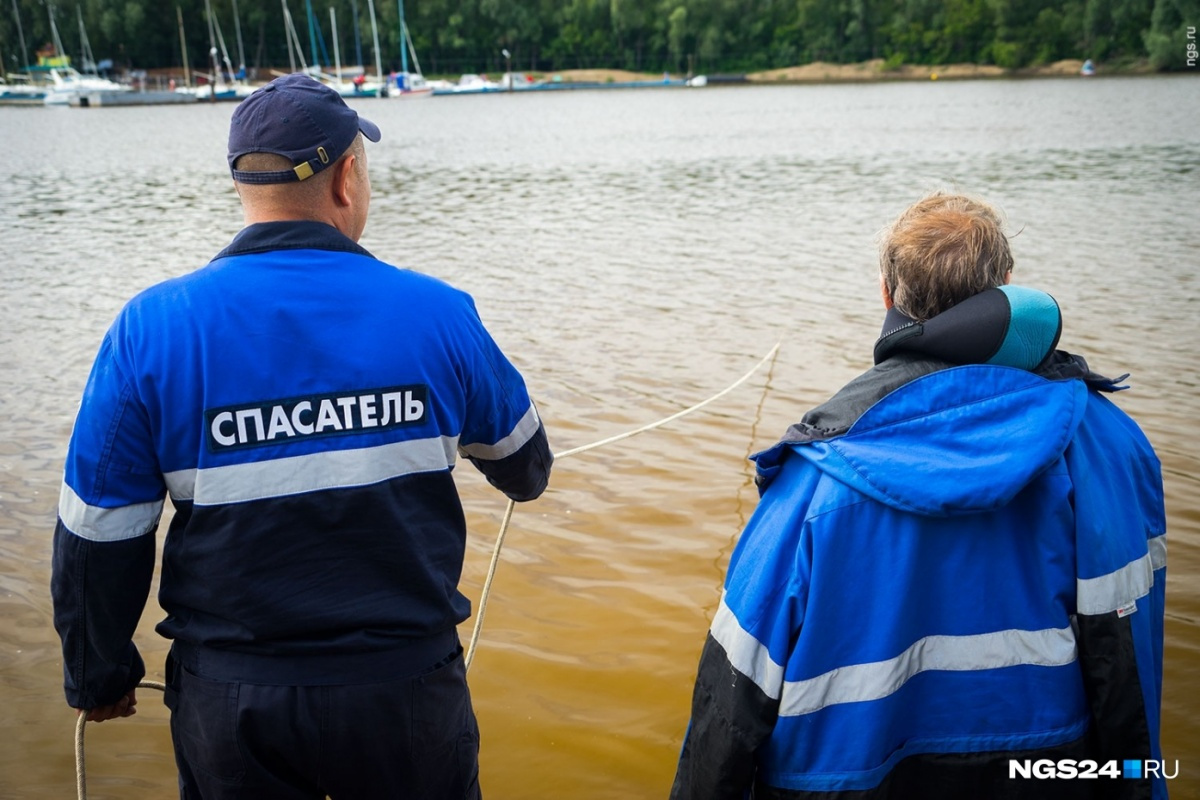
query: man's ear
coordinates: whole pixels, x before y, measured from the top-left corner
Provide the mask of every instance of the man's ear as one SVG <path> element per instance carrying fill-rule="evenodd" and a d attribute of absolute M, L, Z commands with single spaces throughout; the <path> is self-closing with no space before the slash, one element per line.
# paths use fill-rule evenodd
<path fill-rule="evenodd" d="M 332 190 L 335 201 L 340 206 L 350 206 L 353 201 L 352 183 L 356 161 L 356 155 L 349 154 L 335 163 L 332 185 Z"/>
<path fill-rule="evenodd" d="M 879 282 L 882 299 L 885 309 L 886 310 L 890 310 L 894 304 L 891 294 L 887 287 L 886 282 L 883 275 L 881 273 Z"/>

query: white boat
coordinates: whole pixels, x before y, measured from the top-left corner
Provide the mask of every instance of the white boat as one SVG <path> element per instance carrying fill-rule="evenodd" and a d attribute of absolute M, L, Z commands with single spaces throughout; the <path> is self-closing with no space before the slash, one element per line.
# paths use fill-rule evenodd
<path fill-rule="evenodd" d="M 102 94 L 113 95 L 132 92 L 132 87 L 95 75 L 85 75 L 70 67 L 52 68 L 49 72 L 53 84 L 46 93 L 43 101 L 46 106 L 57 106 L 80 105 L 79 99 L 81 95 L 98 96 Z M 90 103 L 82 103 L 86 106 Z"/>
<path fill-rule="evenodd" d="M 70 106 L 83 108 L 94 107 L 186 104 L 198 102 L 195 94 L 171 90 L 135 90 L 130 87 L 122 87 L 118 89 L 92 89 L 82 88 L 73 91 L 68 101 Z"/>
<path fill-rule="evenodd" d="M 242 83 L 230 84 L 219 84 L 215 87 L 211 84 L 206 84 L 194 87 L 181 87 L 174 90 L 178 94 L 191 98 L 197 101 L 209 102 L 214 101 L 235 101 L 239 102 L 253 93 L 255 87 Z"/>
<path fill-rule="evenodd" d="M 403 99 L 419 99 L 433 96 L 433 86 L 427 83 L 422 72 L 405 18 L 403 0 L 398 0 L 398 8 L 400 29 L 401 61 L 402 67 L 400 72 L 395 74 L 389 89 L 390 95 Z M 410 54 L 416 71 L 411 73 L 408 68 L 408 58 Z"/>
<path fill-rule="evenodd" d="M 64 50 L 55 20 L 53 3 L 48 5 L 51 34 L 58 65 L 47 68 L 50 84 L 43 101 L 46 106 L 58 106 L 79 105 L 80 93 L 100 93 L 115 94 L 132 91 L 130 87 L 102 77 L 94 72 L 83 74 L 69 65 L 69 60 L 64 55 Z M 83 23 L 81 10 L 77 6 L 82 54 L 81 62 L 86 69 L 94 69 L 95 62 Z"/>
<path fill-rule="evenodd" d="M 4 66 L 0 63 L 0 105 L 42 105 L 46 91 L 45 86 L 35 82 L 32 73 L 5 74 Z M 13 9 L 19 37 L 19 61 L 24 62 L 28 56 L 19 12 L 14 1 Z"/>
<path fill-rule="evenodd" d="M 500 92 L 505 90 L 500 83 L 490 80 L 484 76 L 477 74 L 462 74 L 457 83 L 450 86 L 448 90 L 438 90 L 438 93 L 457 94 L 470 94 Z"/>
<path fill-rule="evenodd" d="M 42 105 L 47 91 L 45 87 L 30 83 L 27 76 L 14 76 L 10 75 L 5 78 L 0 78 L 0 105 Z"/>
<path fill-rule="evenodd" d="M 395 74 L 395 87 L 390 89 L 394 96 L 403 99 L 419 99 L 433 96 L 433 86 L 427 82 L 422 74 L 404 72 Z"/>

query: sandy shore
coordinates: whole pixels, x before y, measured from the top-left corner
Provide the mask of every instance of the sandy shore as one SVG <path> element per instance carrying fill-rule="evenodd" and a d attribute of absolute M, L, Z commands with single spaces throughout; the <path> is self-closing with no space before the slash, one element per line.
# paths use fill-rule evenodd
<path fill-rule="evenodd" d="M 597 83 L 621 83 L 655 81 L 662 81 L 665 73 L 646 73 L 612 69 L 576 69 L 539 73 L 528 73 L 548 80 L 560 77 L 563 82 Z M 673 79 L 679 79 L 683 76 L 669 75 Z"/>
<path fill-rule="evenodd" d="M 1080 75 L 1083 60 L 1068 59 L 1043 66 L 1009 70 L 997 66 L 966 63 L 933 66 L 904 64 L 887 70 L 883 58 L 854 64 L 834 64 L 823 62 L 745 74 L 745 79 L 752 83 L 800 83 L 935 80 L 953 80 L 1016 77 L 1051 77 Z M 567 70 L 545 74 L 541 77 L 561 76 L 562 81 L 593 82 L 625 82 L 662 80 L 663 73 L 640 73 L 621 70 L 590 69 L 586 70 Z M 1140 74 L 1154 71 L 1147 65 L 1137 65 L 1116 70 L 1100 65 L 1096 74 Z M 684 76 L 670 75 L 678 79 Z"/>
<path fill-rule="evenodd" d="M 1083 65 L 1082 60 L 1064 60 L 1048 65 L 1017 70 L 1007 70 L 998 66 L 967 63 L 930 66 L 905 64 L 887 70 L 883 58 L 865 62 L 845 65 L 817 62 L 801 66 L 754 73 L 746 76 L 751 82 L 760 83 L 783 82 L 838 82 L 902 80 L 951 80 L 987 78 L 1079 75 Z"/>

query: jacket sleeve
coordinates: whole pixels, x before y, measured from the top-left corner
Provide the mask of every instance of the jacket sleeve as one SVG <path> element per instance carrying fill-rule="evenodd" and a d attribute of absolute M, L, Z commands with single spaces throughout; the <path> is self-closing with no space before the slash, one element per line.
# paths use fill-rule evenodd
<path fill-rule="evenodd" d="M 803 521 L 815 481 L 814 472 L 800 458 L 788 458 L 747 524 L 730 561 L 722 597 L 703 647 L 693 694 L 691 719 L 685 737 L 671 795 L 673 800 L 742 800 L 754 787 L 759 750 L 775 730 L 788 657 L 802 627 L 810 567 Z"/>
<path fill-rule="evenodd" d="M 493 486 L 515 501 L 529 501 L 541 495 L 548 482 L 553 459 L 544 426 L 528 393 L 521 375 L 505 356 L 482 325 L 472 303 L 469 323 L 473 347 L 466 356 L 465 375 L 467 404 L 466 420 L 459 445 L 459 452 L 474 464 Z"/>
<path fill-rule="evenodd" d="M 710 631 L 702 651 L 692 701 L 692 714 L 684 740 L 670 797 L 674 800 L 741 800 L 749 795 L 755 776 L 755 755 L 759 747 L 771 734 L 778 714 L 779 698 L 777 693 L 773 697 L 731 664 L 729 654 Z"/>
<path fill-rule="evenodd" d="M 1165 514 L 1160 466 L 1148 442 L 1133 422 L 1106 399 L 1093 393 L 1082 425 L 1066 455 L 1075 493 L 1077 573 L 1076 622 L 1079 661 L 1093 720 L 1092 734 L 1097 762 L 1161 759 L 1160 723 L 1166 554 Z M 1161 779 L 1126 780 L 1108 788 L 1112 797 L 1166 798 L 1166 783 Z"/>
<path fill-rule="evenodd" d="M 531 401 L 527 411 L 510 433 L 495 444 L 472 443 L 461 446 L 460 450 L 485 476 L 490 484 L 515 501 L 522 502 L 536 499 L 546 489 L 553 460 L 545 429 Z"/>
<path fill-rule="evenodd" d="M 87 384 L 69 448 L 53 543 L 51 588 L 55 627 L 62 641 L 65 695 L 70 706 L 85 709 L 111 704 L 137 685 L 146 672 L 132 638 L 148 597 L 155 560 L 154 535 L 162 509 L 165 489 L 151 444 L 147 417 L 119 369 L 111 336 L 105 339 Z"/>

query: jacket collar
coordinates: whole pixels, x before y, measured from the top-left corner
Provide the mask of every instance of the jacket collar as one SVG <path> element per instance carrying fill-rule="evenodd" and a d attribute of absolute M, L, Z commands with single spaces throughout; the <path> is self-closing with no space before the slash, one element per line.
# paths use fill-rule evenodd
<path fill-rule="evenodd" d="M 888 311 L 881 336 L 874 347 L 875 366 L 843 387 L 832 399 L 805 414 L 799 423 L 792 424 L 777 445 L 750 457 L 758 464 L 757 482 L 761 493 L 773 478 L 787 446 L 843 436 L 869 408 L 899 388 L 932 373 L 962 365 L 985 364 L 1022 368 L 1051 381 L 1082 380 L 1090 389 L 1103 392 L 1121 391 L 1128 374 L 1112 379 L 1091 371 L 1084 357 L 1055 349 L 1061 333 L 1061 312 L 1052 297 L 1036 290 L 1010 286 L 978 294 L 924 323 L 914 321 L 893 308 Z"/>
<path fill-rule="evenodd" d="M 882 335 L 875 345 L 874 362 L 879 364 L 901 352 L 943 360 L 955 364 L 994 364 L 1035 371 L 1054 351 L 1062 331 L 1061 314 L 1058 305 L 1050 295 L 1034 289 L 1009 285 L 984 291 L 965 300 L 925 322 L 915 322 L 893 306 L 887 313 Z"/>
<path fill-rule="evenodd" d="M 214 260 L 232 256 L 283 250 L 308 249 L 348 252 L 373 258 L 372 254 L 332 226 L 324 223 L 312 221 L 277 221 L 252 224 L 242 229 L 228 246 L 215 256 Z"/>

